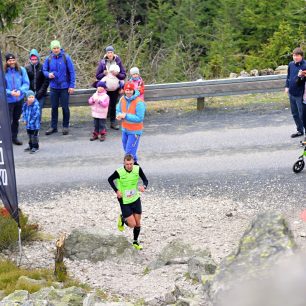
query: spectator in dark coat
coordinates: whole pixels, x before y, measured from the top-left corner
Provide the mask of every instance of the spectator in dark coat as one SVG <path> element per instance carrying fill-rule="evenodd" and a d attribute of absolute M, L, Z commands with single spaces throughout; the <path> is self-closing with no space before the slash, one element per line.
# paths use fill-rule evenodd
<path fill-rule="evenodd" d="M 306 127 L 306 123 L 303 123 L 303 102 L 304 86 L 303 82 L 298 82 L 298 75 L 300 70 L 306 70 L 306 63 L 303 57 L 303 52 L 301 48 L 297 48 L 293 50 L 293 61 L 290 62 L 288 66 L 288 70 L 286 82 L 285 92 L 289 94 L 290 105 L 293 118 L 295 122 L 296 126 L 297 132 L 291 135 L 292 138 L 299 137 L 304 135 L 304 124 Z"/>
<path fill-rule="evenodd" d="M 49 79 L 44 76 L 43 71 L 43 66 L 40 62 L 40 57 L 38 52 L 36 49 L 32 49 L 30 52 L 29 56 L 30 64 L 25 67 L 30 81 L 30 90 L 31 90 L 35 93 L 35 97 L 38 101 L 40 106 L 40 120 L 41 122 L 41 117 L 42 111 L 45 101 L 47 91 L 49 84 Z"/>
<path fill-rule="evenodd" d="M 124 80 L 126 76 L 126 72 L 124 67 L 119 56 L 113 52 L 115 51 L 111 45 L 105 48 L 106 53 L 103 58 L 100 62 L 96 72 L 96 76 L 97 80 L 101 80 L 104 77 L 109 73 L 113 73 L 120 80 Z M 114 91 L 107 91 L 108 96 L 110 97 L 109 112 L 110 120 L 111 124 L 110 127 L 118 131 L 119 126 L 116 120 L 116 105 L 118 101 L 120 88 L 119 88 Z M 114 71 L 110 72 L 110 67 L 116 64 L 119 66 L 120 70 L 118 73 Z"/>

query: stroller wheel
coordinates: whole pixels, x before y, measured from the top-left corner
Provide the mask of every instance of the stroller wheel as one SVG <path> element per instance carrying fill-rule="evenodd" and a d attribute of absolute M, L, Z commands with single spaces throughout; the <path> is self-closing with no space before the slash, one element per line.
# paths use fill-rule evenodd
<path fill-rule="evenodd" d="M 303 159 L 302 159 L 300 160 L 299 160 L 296 162 L 295 163 L 293 166 L 293 172 L 298 173 L 302 171 L 305 165 L 305 163 Z"/>

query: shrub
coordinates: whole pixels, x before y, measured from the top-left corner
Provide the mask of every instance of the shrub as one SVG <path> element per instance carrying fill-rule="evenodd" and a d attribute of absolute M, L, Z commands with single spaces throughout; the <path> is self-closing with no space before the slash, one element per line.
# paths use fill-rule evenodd
<path fill-rule="evenodd" d="M 0 210 L 0 251 L 16 246 L 18 239 L 18 228 L 17 224 L 13 218 L 11 217 L 6 209 L 2 207 Z M 20 211 L 19 212 L 20 223 L 21 229 L 21 237 L 22 241 L 29 241 L 35 239 L 37 236 L 38 229 L 38 225 L 34 224 L 28 223 L 28 217 Z"/>

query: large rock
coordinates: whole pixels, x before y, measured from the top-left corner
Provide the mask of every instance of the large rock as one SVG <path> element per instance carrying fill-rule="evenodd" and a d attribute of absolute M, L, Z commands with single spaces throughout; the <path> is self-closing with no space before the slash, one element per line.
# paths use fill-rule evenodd
<path fill-rule="evenodd" d="M 293 236 L 284 218 L 279 213 L 268 212 L 267 213 L 259 214 L 246 231 L 240 241 L 237 251 L 233 253 L 222 261 L 213 280 L 206 283 L 210 297 L 215 305 L 227 305 L 226 302 L 228 293 L 236 287 L 240 287 L 244 283 L 250 280 L 261 278 L 265 278 L 274 264 L 289 256 L 293 255 L 295 247 Z"/>
<path fill-rule="evenodd" d="M 29 292 L 24 290 L 17 290 L 5 298 L 0 302 L 0 306 L 15 306 L 19 305 L 26 306 L 83 306 L 96 306 L 103 301 L 93 293 L 87 295 L 87 293 L 81 288 L 73 286 L 68 288 L 62 289 L 56 289 L 53 287 L 47 287 L 40 290 L 30 295 Z"/>
<path fill-rule="evenodd" d="M 238 76 L 238 74 L 236 73 L 230 73 L 229 78 L 237 78 Z"/>
<path fill-rule="evenodd" d="M 29 297 L 29 292 L 25 290 L 17 290 L 12 293 L 4 298 L 0 303 L 1 306 L 12 305 L 21 305 L 27 301 L 28 301 Z"/>
<path fill-rule="evenodd" d="M 31 294 L 31 299 L 34 300 L 45 300 L 56 305 L 69 305 L 74 306 L 83 305 L 83 301 L 86 297 L 86 293 L 83 289 L 78 287 L 73 286 L 68 288 L 62 289 L 56 289 L 52 287 L 50 287 L 44 288 L 39 291 L 35 293 Z"/>
<path fill-rule="evenodd" d="M 250 75 L 247 71 L 243 70 L 240 72 L 240 74 L 239 78 L 250 77 Z"/>
<path fill-rule="evenodd" d="M 200 282 L 202 281 L 202 277 L 205 275 L 211 275 L 215 273 L 217 266 L 217 265 L 213 260 L 211 257 L 205 256 L 207 257 L 192 257 L 188 262 L 188 271 L 190 278 L 191 278 Z"/>
<path fill-rule="evenodd" d="M 274 72 L 276 75 L 281 74 L 287 74 L 288 69 L 288 65 L 280 65 L 282 66 L 278 66 L 275 70 Z"/>
<path fill-rule="evenodd" d="M 84 230 L 74 230 L 68 237 L 65 243 L 65 256 L 73 260 L 89 260 L 93 262 L 103 261 L 109 259 L 117 261 L 124 260 L 132 261 L 137 259 L 137 251 L 130 245 L 132 244 L 128 242 L 127 238 L 122 235 L 107 232 L 102 230 L 98 231 L 95 229 L 88 229 Z"/>
<path fill-rule="evenodd" d="M 259 71 L 259 75 L 261 76 L 268 75 L 274 75 L 274 70 L 270 68 L 266 68 L 268 69 L 263 69 Z"/>
<path fill-rule="evenodd" d="M 165 247 L 162 250 L 155 261 L 151 262 L 148 266 L 149 270 L 156 269 L 166 265 L 177 264 L 187 264 L 191 257 L 200 257 L 204 258 L 211 257 L 211 255 L 209 251 L 201 249 L 195 249 L 190 245 L 181 241 L 180 239 L 176 239 L 172 241 Z"/>
<path fill-rule="evenodd" d="M 254 70 L 250 70 L 250 76 L 255 76 L 255 77 L 259 76 L 259 71 L 256 69 L 252 69 Z"/>
<path fill-rule="evenodd" d="M 305 286 L 306 280 L 305 265 L 306 267 L 305 253 L 292 256 L 287 260 L 283 261 L 275 266 L 270 274 L 267 278 L 262 278 L 255 282 L 247 282 L 241 285 L 236 290 L 232 290 L 227 298 L 227 302 L 223 302 L 222 306 L 256 306 L 271 305 L 280 306 L 305 306 L 306 294 Z"/>

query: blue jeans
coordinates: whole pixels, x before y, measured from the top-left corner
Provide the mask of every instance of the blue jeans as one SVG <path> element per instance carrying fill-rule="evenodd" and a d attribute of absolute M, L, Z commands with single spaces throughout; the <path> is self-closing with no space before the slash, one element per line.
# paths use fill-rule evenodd
<path fill-rule="evenodd" d="M 40 123 L 41 121 L 42 115 L 42 111 L 45 101 L 46 97 L 44 96 L 38 100 L 40 107 Z"/>
<path fill-rule="evenodd" d="M 106 123 L 106 119 L 100 118 L 94 118 L 94 131 L 95 133 L 99 133 L 106 130 L 105 123 Z"/>
<path fill-rule="evenodd" d="M 137 154 L 138 144 L 139 146 L 140 135 L 132 134 L 128 134 L 124 132 L 122 132 L 122 141 L 123 147 L 125 154 L 129 154 L 133 155 L 134 159 L 134 161 L 137 161 L 138 159 Z"/>
<path fill-rule="evenodd" d="M 70 116 L 69 103 L 69 99 L 68 88 L 66 89 L 55 89 L 51 88 L 50 91 L 50 97 L 52 110 L 51 113 L 51 128 L 56 129 L 57 129 L 58 119 L 58 110 L 59 104 L 61 104 L 63 116 L 63 127 L 68 129 L 69 125 Z"/>
<path fill-rule="evenodd" d="M 303 97 L 301 96 L 294 96 L 289 94 L 289 98 L 290 102 L 291 112 L 296 125 L 297 131 L 303 133 L 304 135 L 303 118 L 303 105 L 302 100 L 303 102 Z"/>

